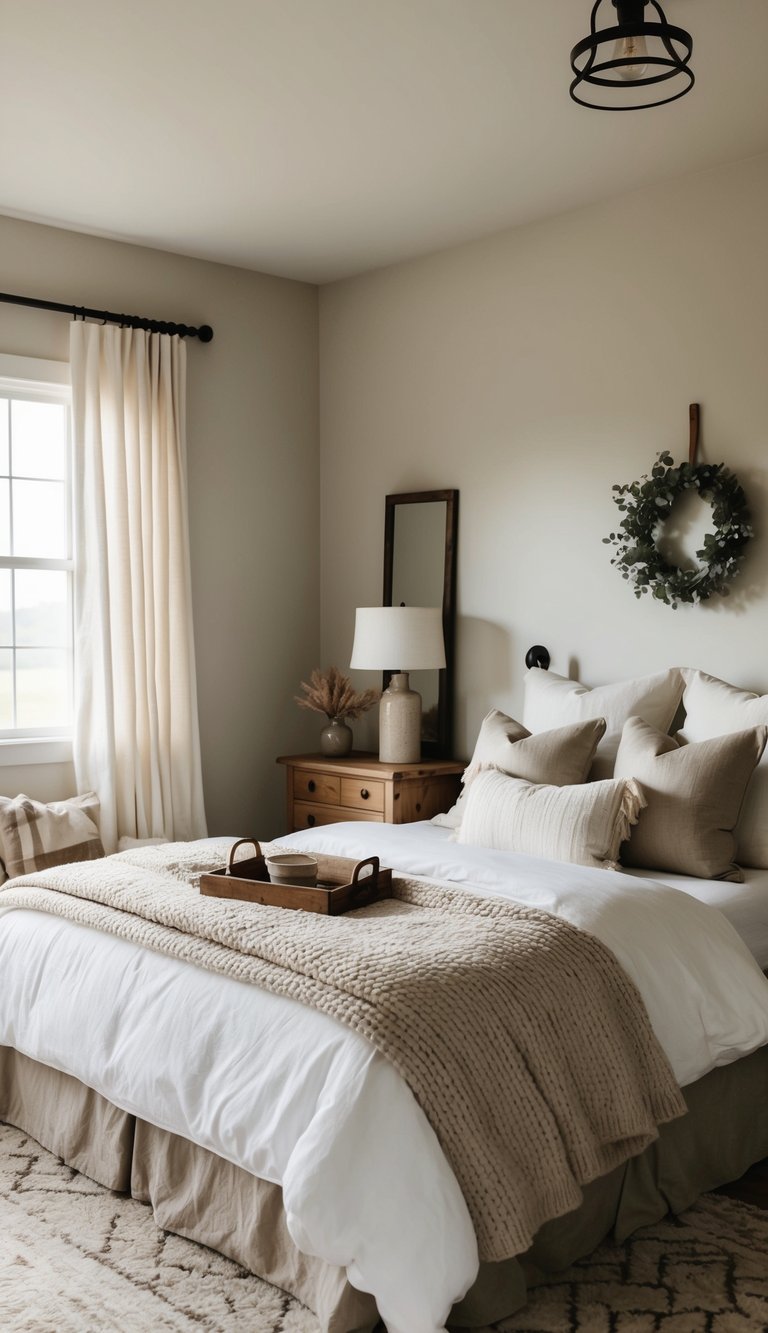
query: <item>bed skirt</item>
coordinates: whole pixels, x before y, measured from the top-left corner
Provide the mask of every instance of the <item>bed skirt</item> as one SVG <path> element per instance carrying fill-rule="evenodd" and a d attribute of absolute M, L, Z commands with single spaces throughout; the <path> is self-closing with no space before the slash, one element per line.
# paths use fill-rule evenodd
<path fill-rule="evenodd" d="M 151 1204 L 158 1226 L 210 1246 L 298 1298 L 316 1314 L 324 1333 L 371 1333 L 379 1321 L 374 1299 L 349 1285 L 344 1270 L 300 1253 L 288 1233 L 279 1186 L 259 1179 L 177 1135 L 162 1130 L 119 1109 L 74 1078 L 43 1065 L 7 1047 L 0 1047 L 0 1119 L 21 1129 L 73 1167 L 106 1186 Z M 526 1271 L 556 1272 L 591 1251 L 609 1233 L 621 1241 L 638 1227 L 658 1221 L 667 1211 L 680 1212 L 702 1192 L 740 1177 L 750 1165 L 768 1155 L 768 1118 L 762 1112 L 768 1101 L 768 1046 L 714 1072 L 684 1090 L 689 1114 L 662 1127 L 659 1139 L 638 1156 L 585 1188 L 583 1202 L 576 1211 L 544 1225 L 525 1257 L 482 1266 L 474 1287 L 452 1312 L 448 1327 L 480 1327 L 506 1316 L 526 1303 Z"/>

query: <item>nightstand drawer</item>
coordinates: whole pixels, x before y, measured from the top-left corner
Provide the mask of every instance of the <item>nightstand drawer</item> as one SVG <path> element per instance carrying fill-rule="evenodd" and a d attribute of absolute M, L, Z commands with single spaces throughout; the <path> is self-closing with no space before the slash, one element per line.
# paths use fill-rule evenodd
<path fill-rule="evenodd" d="M 385 783 L 378 781 L 370 781 L 363 778 L 342 778 L 340 804 L 345 807 L 357 808 L 374 812 L 383 812 L 385 807 Z"/>
<path fill-rule="evenodd" d="M 342 783 L 339 776 L 317 772 L 294 770 L 293 777 L 293 794 L 294 800 L 311 802 L 316 804 L 339 805 Z"/>
<path fill-rule="evenodd" d="M 383 822 L 383 815 L 365 810 L 360 811 L 336 806 L 320 805 L 302 801 L 295 801 L 293 805 L 293 831 L 349 820 L 364 820 L 368 819 L 378 822 Z"/>
<path fill-rule="evenodd" d="M 362 752 L 353 752 L 342 759 L 313 754 L 280 757 L 278 762 L 287 768 L 287 824 L 291 832 L 351 820 L 398 824 L 427 819 L 448 809 L 457 799 L 465 762 L 449 760 L 427 760 L 401 765 L 378 760 L 375 756 Z"/>

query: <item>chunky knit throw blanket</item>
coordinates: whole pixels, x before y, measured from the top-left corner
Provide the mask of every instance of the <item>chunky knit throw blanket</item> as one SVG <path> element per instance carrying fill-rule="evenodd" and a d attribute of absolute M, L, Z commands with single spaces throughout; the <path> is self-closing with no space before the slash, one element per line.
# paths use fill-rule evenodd
<path fill-rule="evenodd" d="M 96 862 L 53 869 L 12 881 L 0 894 L 0 904 L 53 913 L 315 1007 L 363 1035 L 398 1068 L 424 1110 L 458 1179 L 474 1223 L 481 1259 L 497 1261 L 525 1252 L 540 1225 L 579 1206 L 582 1185 L 641 1151 L 657 1134 L 657 1125 L 685 1113 L 685 1102 L 651 1028 L 640 996 L 611 953 L 598 939 L 549 914 L 456 888 L 403 878 L 395 879 L 396 898 L 335 918 L 205 897 L 195 892 L 201 872 L 224 862 L 227 843 L 220 848 L 182 843 L 131 851 Z"/>

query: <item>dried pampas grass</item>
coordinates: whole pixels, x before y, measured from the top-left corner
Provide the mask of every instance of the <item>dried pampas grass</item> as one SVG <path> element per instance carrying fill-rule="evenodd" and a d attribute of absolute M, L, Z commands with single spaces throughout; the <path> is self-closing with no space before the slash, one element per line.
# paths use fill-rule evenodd
<path fill-rule="evenodd" d="M 301 681 L 302 696 L 296 696 L 295 700 L 300 707 L 326 714 L 329 719 L 348 719 L 355 720 L 372 707 L 379 699 L 379 691 L 370 689 L 360 692 L 354 691 L 349 678 L 333 666 L 323 673 L 318 667 L 312 671 L 309 682 Z"/>

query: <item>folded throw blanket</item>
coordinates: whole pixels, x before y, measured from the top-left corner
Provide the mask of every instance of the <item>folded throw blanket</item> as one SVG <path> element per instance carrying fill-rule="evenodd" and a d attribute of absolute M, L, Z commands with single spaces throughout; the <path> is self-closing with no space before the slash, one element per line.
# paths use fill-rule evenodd
<path fill-rule="evenodd" d="M 401 1073 L 424 1110 L 458 1179 L 476 1230 L 481 1259 L 495 1262 L 526 1251 L 540 1225 L 579 1206 L 582 1185 L 638 1153 L 657 1136 L 657 1125 L 685 1113 L 685 1103 L 635 987 L 604 944 L 565 921 L 528 907 L 429 882 L 396 877 L 393 898 L 337 918 L 199 896 L 199 874 L 224 862 L 226 845 L 168 844 L 122 853 L 101 861 L 56 868 L 12 881 L 0 894 L 0 905 L 50 912 L 318 1008 L 366 1037 Z"/>

